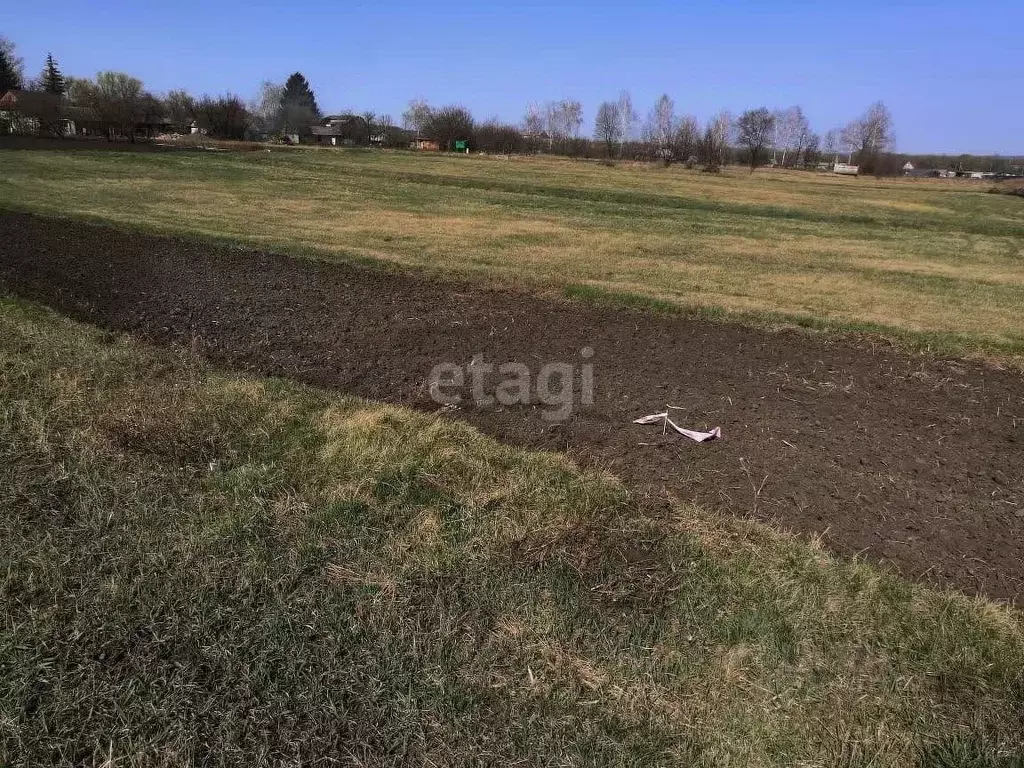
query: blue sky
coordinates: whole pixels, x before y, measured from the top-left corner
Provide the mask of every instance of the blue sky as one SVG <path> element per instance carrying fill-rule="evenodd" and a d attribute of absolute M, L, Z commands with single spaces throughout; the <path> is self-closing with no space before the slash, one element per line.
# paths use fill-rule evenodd
<path fill-rule="evenodd" d="M 663 91 L 674 97 L 678 110 L 704 119 L 719 110 L 800 104 L 819 133 L 849 120 L 878 98 L 886 102 L 894 117 L 898 150 L 1024 154 L 1024 2 L 889 2 L 831 3 L 678 2 L 651 0 L 637 3 L 529 2 L 489 4 L 465 2 L 255 2 L 172 0 L 168 2 L 22 2 L 11 0 L 0 11 L 0 33 L 14 41 L 33 75 L 51 50 L 67 74 L 90 75 L 103 68 L 136 74 L 155 93 L 182 86 L 195 93 L 231 91 L 249 99 L 264 79 L 282 81 L 296 69 L 307 75 L 325 112 L 372 109 L 399 117 L 409 98 L 468 105 L 479 119 L 494 116 L 518 123 L 528 102 L 572 97 L 584 102 L 587 132 L 599 104 L 626 87 L 643 115 Z"/>

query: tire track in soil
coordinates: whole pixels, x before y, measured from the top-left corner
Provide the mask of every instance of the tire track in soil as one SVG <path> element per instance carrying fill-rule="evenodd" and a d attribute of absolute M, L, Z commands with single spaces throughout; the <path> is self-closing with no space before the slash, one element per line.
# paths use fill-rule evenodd
<path fill-rule="evenodd" d="M 306 260 L 22 214 L 0 214 L 0 288 L 100 326 L 160 342 L 195 343 L 210 360 L 236 369 L 288 377 L 386 402 L 437 411 L 426 390 L 429 371 L 438 362 L 468 363 L 475 353 L 492 362 L 523 361 L 535 375 L 544 362 L 581 363 L 580 348 L 594 348 L 595 402 L 563 423 L 548 422 L 540 406 L 461 408 L 451 413 L 499 440 L 532 448 L 566 451 L 583 465 L 610 471 L 644 493 L 668 492 L 684 500 L 810 534 L 824 533 L 830 548 L 892 565 L 910 577 L 1021 603 L 1024 591 L 1024 375 L 971 362 L 917 356 L 877 343 L 790 331 L 769 332 L 736 325 L 577 304 L 499 288 Z M 676 421 L 695 428 L 722 426 L 724 440 L 698 445 L 629 422 L 635 417 L 662 410 L 666 404 L 684 406 Z"/>

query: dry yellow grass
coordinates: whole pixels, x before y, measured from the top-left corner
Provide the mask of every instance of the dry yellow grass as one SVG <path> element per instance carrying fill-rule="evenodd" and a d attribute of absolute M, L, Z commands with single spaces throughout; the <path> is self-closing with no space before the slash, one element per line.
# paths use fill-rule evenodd
<path fill-rule="evenodd" d="M 986 185 L 953 180 L 847 178 L 806 172 L 734 169 L 718 176 L 638 164 L 605 165 L 551 158 L 476 158 L 322 150 L 279 153 L 115 153 L 3 152 L 5 177 L 0 183 L 0 204 L 60 215 L 76 215 L 161 231 L 219 237 L 310 255 L 369 258 L 398 264 L 511 281 L 631 294 L 676 305 L 754 314 L 771 319 L 908 333 L 955 347 L 1020 356 L 1024 350 L 1024 206 L 1015 197 L 985 194 Z"/>

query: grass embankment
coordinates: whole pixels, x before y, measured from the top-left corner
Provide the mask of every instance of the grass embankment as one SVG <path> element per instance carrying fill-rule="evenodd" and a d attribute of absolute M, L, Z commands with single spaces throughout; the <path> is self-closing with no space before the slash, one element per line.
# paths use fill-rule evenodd
<path fill-rule="evenodd" d="M 721 519 L 686 506 L 645 506 L 609 477 L 580 472 L 561 457 L 506 448 L 459 424 L 288 383 L 219 374 L 182 351 L 156 349 L 83 327 L 31 306 L 0 302 L 0 598 L 5 619 L 0 639 L 0 763 L 137 765 L 318 763 L 329 756 L 359 764 L 526 764 L 950 766 L 1009 765 L 1008 751 L 1020 749 L 1024 680 L 1024 629 L 1018 612 L 917 586 L 759 526 Z"/>
<path fill-rule="evenodd" d="M 524 276 L 540 289 L 567 289 L 576 296 L 613 295 L 673 308 L 734 314 L 748 321 L 793 322 L 814 327 L 890 333 L 909 343 L 950 352 L 977 352 L 1024 358 L 1024 207 L 1014 197 L 986 194 L 990 184 L 956 180 L 846 178 L 813 173 L 732 170 L 719 177 L 673 168 L 600 164 L 551 159 L 455 157 L 361 151 L 213 152 L 148 153 L 1 150 L 0 206 L 60 215 L 80 216 L 163 232 L 222 238 L 304 255 L 368 259 L 522 283 Z"/>

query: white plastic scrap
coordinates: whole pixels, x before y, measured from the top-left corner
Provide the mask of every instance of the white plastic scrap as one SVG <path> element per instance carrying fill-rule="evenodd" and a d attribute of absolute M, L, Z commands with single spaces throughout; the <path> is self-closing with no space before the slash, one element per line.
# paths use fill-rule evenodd
<path fill-rule="evenodd" d="M 646 425 L 653 424 L 661 424 L 665 427 L 670 427 L 680 434 L 694 441 L 699 443 L 721 438 L 721 432 L 720 427 L 714 427 L 710 432 L 704 432 L 686 429 L 679 426 L 669 418 L 669 414 L 667 411 L 662 413 L 653 414 L 636 419 L 633 423 Z"/>

